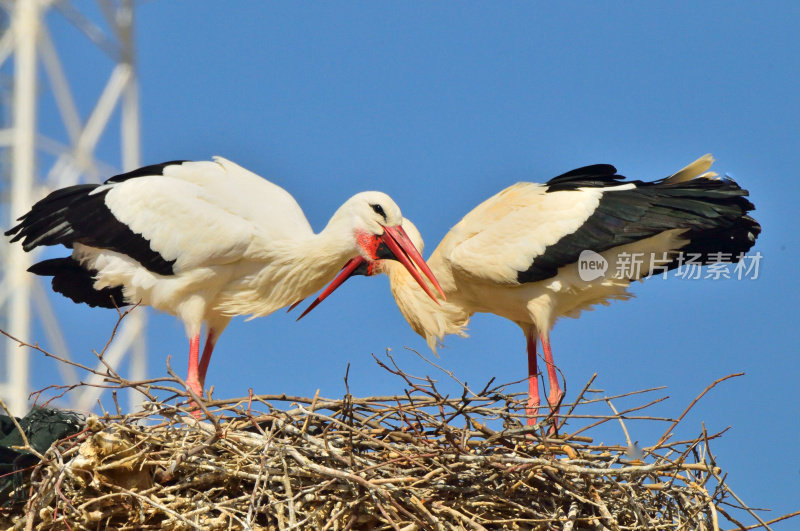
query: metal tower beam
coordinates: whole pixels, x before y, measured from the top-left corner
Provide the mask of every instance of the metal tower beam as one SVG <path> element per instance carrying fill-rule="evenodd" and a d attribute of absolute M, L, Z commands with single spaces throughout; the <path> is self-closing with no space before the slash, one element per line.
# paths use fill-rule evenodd
<path fill-rule="evenodd" d="M 36 47 L 40 14 L 38 0 L 19 0 L 12 16 L 12 31 L 14 36 L 15 52 L 13 95 L 13 122 L 11 169 L 11 200 L 10 211 L 13 220 L 23 214 L 31 204 L 34 170 L 37 70 Z M 11 284 L 8 315 L 9 332 L 16 337 L 28 340 L 30 328 L 30 303 L 31 281 L 25 270 L 30 266 L 30 256 L 17 245 L 9 250 L 6 274 Z M 23 392 L 29 388 L 29 353 L 27 349 L 20 349 L 13 354 L 7 354 L 8 380 L 0 389 L 7 398 L 8 407 L 16 414 L 27 409 L 27 397 Z"/>
<path fill-rule="evenodd" d="M 126 171 L 140 166 L 138 85 L 136 78 L 133 30 L 134 15 L 133 0 L 96 0 L 104 19 L 97 23 L 74 7 L 68 0 L 0 0 L 0 10 L 8 16 L 10 24 L 0 36 L 0 75 L 9 70 L 3 66 L 13 60 L 13 81 L 9 100 L 13 110 L 10 124 L 0 124 L 0 149 L 8 155 L 10 171 L 3 171 L 4 186 L 11 192 L 4 199 L 5 226 L 27 211 L 34 201 L 52 189 L 111 175 L 110 166 L 96 159 L 95 152 L 100 138 L 107 135 L 112 116 L 119 108 L 120 123 L 119 140 L 122 169 Z M 0 246 L 3 274 L 0 290 L 0 325 L 12 335 L 30 343 L 32 324 L 38 324 L 45 332 L 49 348 L 67 360 L 70 356 L 63 333 L 44 289 L 26 270 L 33 261 L 32 253 L 25 253 L 19 245 L 10 246 L 4 237 Z M 59 43 L 54 42 L 47 24 L 47 14 L 55 9 L 79 30 L 98 53 L 111 57 L 113 64 L 108 80 L 87 117 L 82 119 L 75 102 L 68 74 L 59 56 Z M 14 414 L 23 414 L 29 407 L 31 357 L 27 349 L 20 349 L 5 339 L 0 346 L 0 396 Z M 127 356 L 130 362 L 130 379 L 144 379 L 146 370 L 146 355 L 144 341 L 145 313 L 137 309 L 126 318 L 105 358 L 115 366 Z M 67 138 L 52 138 L 38 131 L 37 108 L 47 87 L 56 105 Z M 69 395 L 72 407 L 83 410 L 92 409 L 101 392 L 99 388 L 88 387 Z M 78 383 L 78 376 L 73 367 L 58 366 L 65 384 Z M 48 168 L 44 168 L 42 153 L 55 160 Z M 99 383 L 99 378 L 88 378 L 87 383 Z M 131 396 L 131 408 L 139 398 Z M 40 74 L 48 83 L 40 82 Z"/>

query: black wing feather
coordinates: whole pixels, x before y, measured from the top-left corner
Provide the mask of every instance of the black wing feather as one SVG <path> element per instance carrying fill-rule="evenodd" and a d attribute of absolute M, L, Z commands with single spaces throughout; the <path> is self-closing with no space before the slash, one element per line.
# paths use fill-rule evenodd
<path fill-rule="evenodd" d="M 22 240 L 23 247 L 27 252 L 40 245 L 63 245 L 70 249 L 77 243 L 118 252 L 136 260 L 150 271 L 163 275 L 172 275 L 175 260 L 166 260 L 150 246 L 150 242 L 117 219 L 107 205 L 105 199 L 109 189 L 97 190 L 100 185 L 92 184 L 80 184 L 56 190 L 35 204 L 28 213 L 19 218 L 20 223 L 6 232 L 6 236 L 13 236 L 11 242 Z M 105 183 L 114 185 L 133 178 L 160 175 L 167 166 L 179 164 L 182 160 L 149 166 L 110 178 Z"/>
<path fill-rule="evenodd" d="M 700 254 L 700 263 L 709 263 L 711 253 L 731 253 L 731 262 L 738 262 L 738 256 L 751 248 L 761 230 L 760 224 L 747 214 L 755 208 L 746 197 L 749 193 L 732 180 L 701 178 L 678 183 L 630 181 L 637 187 L 626 190 L 607 191 L 602 196 L 597 208 L 581 227 L 546 248 L 543 254 L 535 258 L 529 268 L 518 273 L 517 281 L 521 283 L 541 281 L 555 276 L 559 268 L 576 262 L 582 250 L 592 250 L 598 253 L 647 238 L 671 229 L 687 229 L 681 237 L 690 241 L 681 250 L 685 253 Z M 572 171 L 549 181 L 547 192 L 577 190 L 578 188 L 616 186 L 622 178 L 611 165 L 594 165 Z M 677 259 L 664 267 L 672 269 L 679 265 Z"/>
<path fill-rule="evenodd" d="M 605 164 L 596 164 L 575 169 L 553 178 L 546 183 L 548 187 L 547 192 L 570 190 L 587 187 L 598 187 L 613 186 L 618 181 L 626 178 L 617 174 L 616 169 L 613 165 Z"/>
<path fill-rule="evenodd" d="M 163 175 L 165 167 L 175 165 L 179 165 L 189 161 L 183 160 L 176 160 L 152 165 L 139 168 L 126 173 L 121 174 L 111 177 L 104 182 L 109 183 L 116 183 L 125 181 L 133 178 L 157 175 Z"/>
<path fill-rule="evenodd" d="M 107 287 L 97 291 L 93 286 L 94 278 L 98 271 L 87 270 L 70 257 L 45 260 L 30 267 L 27 271 L 42 276 L 52 276 L 52 286 L 53 290 L 64 295 L 77 303 L 85 303 L 92 307 L 113 308 L 119 308 L 128 304 L 124 299 L 122 286 Z"/>

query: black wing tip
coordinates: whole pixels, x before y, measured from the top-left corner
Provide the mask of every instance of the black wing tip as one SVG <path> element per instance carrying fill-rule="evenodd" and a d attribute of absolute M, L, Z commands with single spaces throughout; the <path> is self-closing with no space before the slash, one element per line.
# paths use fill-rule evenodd
<path fill-rule="evenodd" d="M 568 179 L 576 177 L 581 177 L 599 175 L 614 175 L 617 171 L 616 167 L 610 164 L 599 163 L 597 164 L 588 165 L 576 168 L 553 178 L 551 181 Z"/>
<path fill-rule="evenodd" d="M 5 233 L 10 237 L 13 233 L 12 243 L 21 240 L 24 251 L 29 251 L 39 246 L 63 245 L 70 249 L 77 242 L 92 247 L 111 250 L 129 256 L 154 273 L 166 276 L 173 275 L 176 259 L 168 260 L 152 248 L 149 241 L 117 218 L 105 202 L 105 198 L 109 190 L 93 193 L 101 184 L 82 184 L 55 190 L 32 206 L 29 212 L 22 217 L 20 223 Z M 149 170 L 140 169 L 142 173 L 137 176 L 152 175 Z M 164 163 L 163 168 L 172 163 Z M 134 177 L 128 173 L 127 179 Z"/>
<path fill-rule="evenodd" d="M 24 224 L 20 223 L 4 232 L 5 237 L 13 236 L 14 237 L 9 241 L 13 243 L 17 241 L 22 237 L 19 232 L 23 225 Z"/>
<path fill-rule="evenodd" d="M 119 183 L 133 178 L 150 176 L 163 175 L 166 167 L 177 165 L 181 165 L 189 160 L 174 160 L 165 162 L 142 167 L 111 177 L 104 182 L 107 183 Z"/>
<path fill-rule="evenodd" d="M 27 271 L 42 276 L 52 276 L 51 284 L 54 291 L 58 292 L 76 303 L 84 303 L 91 307 L 98 307 L 111 309 L 118 308 L 128 305 L 124 298 L 122 286 L 107 287 L 99 290 L 94 288 L 94 281 L 97 271 L 85 269 L 80 263 L 71 257 L 63 257 L 41 261 L 29 267 Z"/>
<path fill-rule="evenodd" d="M 616 184 L 617 182 L 625 179 L 624 176 L 617 174 L 617 170 L 614 165 L 606 164 L 594 164 L 577 168 L 557 176 L 547 181 L 547 192 L 565 191 L 576 190 L 580 188 L 593 187 L 603 187 Z"/>
<path fill-rule="evenodd" d="M 755 219 L 748 215 L 744 215 L 734 220 L 729 226 L 709 230 L 689 231 L 686 235 L 690 241 L 681 251 L 685 253 L 700 255 L 702 264 L 715 262 L 719 252 L 731 256 L 731 262 L 738 262 L 740 257 L 753 248 L 763 228 Z"/>
<path fill-rule="evenodd" d="M 40 276 L 52 276 L 60 269 L 64 267 L 70 267 L 73 263 L 77 268 L 79 264 L 70 258 L 56 258 L 52 259 L 49 259 L 38 262 L 28 267 L 27 271 Z"/>

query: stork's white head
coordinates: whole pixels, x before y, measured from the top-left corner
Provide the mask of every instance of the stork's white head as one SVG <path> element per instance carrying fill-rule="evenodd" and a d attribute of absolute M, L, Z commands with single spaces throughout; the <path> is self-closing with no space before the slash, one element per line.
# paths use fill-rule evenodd
<path fill-rule="evenodd" d="M 392 226 L 400 224 L 402 220 L 402 216 L 400 208 L 391 197 L 382 192 L 374 191 L 368 191 L 359 193 L 353 196 L 342 205 L 342 209 L 348 209 L 367 223 L 374 223 L 382 226 L 387 224 Z"/>
<path fill-rule="evenodd" d="M 341 206 L 332 219 L 340 219 L 350 225 L 350 229 L 355 235 L 359 253 L 367 260 L 376 260 L 379 245 L 387 227 L 395 227 L 400 225 L 402 221 L 402 215 L 399 206 L 385 193 L 374 191 L 357 193 Z"/>
<path fill-rule="evenodd" d="M 329 226 L 334 225 L 340 228 L 342 223 L 346 223 L 357 247 L 359 254 L 348 262 L 339 274 L 300 316 L 298 320 L 308 313 L 364 265 L 384 260 L 394 260 L 401 263 L 434 302 L 436 297 L 420 273 L 424 274 L 444 299 L 444 293 L 439 283 L 402 226 L 404 220 L 398 206 L 387 194 L 372 191 L 359 193 L 344 203 L 331 219 Z M 412 223 L 417 240 L 421 242 L 421 237 Z"/>

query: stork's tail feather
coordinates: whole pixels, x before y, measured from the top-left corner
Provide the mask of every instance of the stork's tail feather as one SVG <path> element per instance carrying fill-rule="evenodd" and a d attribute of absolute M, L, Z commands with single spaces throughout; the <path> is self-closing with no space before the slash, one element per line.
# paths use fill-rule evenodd
<path fill-rule="evenodd" d="M 54 291 L 62 294 L 77 303 L 85 303 L 91 307 L 118 308 L 127 305 L 124 299 L 122 286 L 108 287 L 98 290 L 94 288 L 94 277 L 98 272 L 85 269 L 74 259 L 69 257 L 45 260 L 31 266 L 27 271 L 42 276 L 52 276 L 52 287 Z"/>

